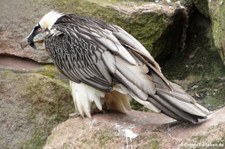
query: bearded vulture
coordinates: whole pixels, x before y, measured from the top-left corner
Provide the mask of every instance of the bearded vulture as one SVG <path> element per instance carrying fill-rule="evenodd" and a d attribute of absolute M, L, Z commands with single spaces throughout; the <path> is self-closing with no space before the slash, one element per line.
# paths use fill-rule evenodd
<path fill-rule="evenodd" d="M 149 109 L 156 112 L 161 112 L 179 121 L 184 122 L 198 123 L 198 122 L 208 118 L 209 110 L 200 105 L 178 85 L 167 80 L 162 73 L 159 65 L 141 43 L 119 26 L 106 23 L 102 21 L 74 14 L 64 14 L 52 11 L 45 15 L 33 29 L 29 35 L 21 43 L 22 48 L 28 45 L 36 49 L 35 43 L 43 41 L 46 49 L 55 64 L 61 73 L 65 75 L 70 81 L 73 99 L 76 107 L 80 115 L 90 117 L 94 107 L 102 111 L 104 107 L 126 113 L 130 108 L 130 99 L 132 98 Z"/>

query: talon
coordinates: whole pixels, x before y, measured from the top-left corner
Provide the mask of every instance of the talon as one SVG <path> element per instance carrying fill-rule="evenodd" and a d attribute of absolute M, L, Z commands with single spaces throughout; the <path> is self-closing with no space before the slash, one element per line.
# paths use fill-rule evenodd
<path fill-rule="evenodd" d="M 75 112 L 76 113 L 73 113 L 69 114 L 69 118 L 76 118 L 82 116 L 80 114 Z"/>

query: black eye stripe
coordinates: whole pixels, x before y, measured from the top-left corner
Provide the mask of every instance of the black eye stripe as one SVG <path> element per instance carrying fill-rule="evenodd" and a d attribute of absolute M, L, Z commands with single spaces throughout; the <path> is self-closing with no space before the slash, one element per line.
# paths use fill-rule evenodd
<path fill-rule="evenodd" d="M 41 27 L 39 23 L 34 27 L 34 31 L 38 31 L 39 27 L 40 29 Z"/>
<path fill-rule="evenodd" d="M 34 43 L 33 42 L 33 38 L 42 31 L 42 29 L 39 23 L 35 26 L 34 26 L 32 31 L 29 35 L 28 37 L 28 41 L 31 46 L 35 47 Z M 39 29 L 40 29 L 40 30 L 39 31 Z"/>

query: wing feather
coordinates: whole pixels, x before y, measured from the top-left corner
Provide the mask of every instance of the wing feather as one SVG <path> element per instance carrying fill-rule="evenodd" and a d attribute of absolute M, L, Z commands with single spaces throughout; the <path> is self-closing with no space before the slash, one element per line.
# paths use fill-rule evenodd
<path fill-rule="evenodd" d="M 74 28 L 73 33 L 66 31 L 66 26 L 64 26 L 60 25 L 62 34 L 59 36 L 50 36 L 46 39 L 45 43 L 46 47 L 50 54 L 54 62 L 61 72 L 67 76 L 70 80 L 77 82 L 83 82 L 90 85 L 106 91 L 111 89 L 112 88 L 111 79 L 112 81 L 110 74 L 105 70 L 100 69 L 99 65 L 101 64 L 102 66 L 101 57 L 101 51 L 103 51 L 99 48 L 95 48 L 94 46 L 89 46 L 93 44 L 91 43 L 85 38 L 79 35 L 76 32 L 76 28 L 72 26 L 72 27 L 69 29 Z M 75 32 L 76 34 L 74 37 Z"/>
<path fill-rule="evenodd" d="M 113 28 L 114 26 L 113 34 L 120 40 L 125 44 L 129 46 L 130 48 L 131 46 L 133 51 L 134 50 L 141 54 L 149 59 L 151 63 L 155 65 L 155 66 L 160 72 L 160 66 L 158 64 L 146 49 L 141 43 L 128 33 L 120 27 L 116 25 L 112 25 Z"/>

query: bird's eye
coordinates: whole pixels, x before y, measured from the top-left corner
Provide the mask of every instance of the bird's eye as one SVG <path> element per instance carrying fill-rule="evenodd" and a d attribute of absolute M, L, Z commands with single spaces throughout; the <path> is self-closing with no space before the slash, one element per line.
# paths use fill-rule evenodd
<path fill-rule="evenodd" d="M 38 32 L 41 32 L 42 30 L 42 28 L 38 28 Z"/>

